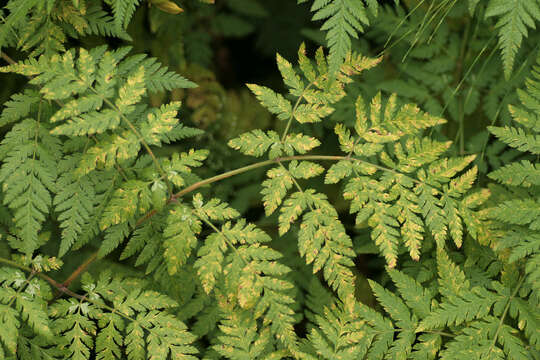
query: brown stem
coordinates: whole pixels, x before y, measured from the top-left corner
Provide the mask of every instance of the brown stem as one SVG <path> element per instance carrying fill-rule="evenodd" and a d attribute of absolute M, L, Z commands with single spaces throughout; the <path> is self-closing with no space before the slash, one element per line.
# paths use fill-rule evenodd
<path fill-rule="evenodd" d="M 0 257 L 0 262 L 10 266 L 18 268 L 24 271 L 32 273 L 44 280 L 48 282 L 48 283 L 59 291 L 67 295 L 83 300 L 85 299 L 85 297 L 74 292 L 68 289 L 65 285 L 58 282 L 52 278 L 47 275 L 43 274 L 44 273 L 35 272 L 30 268 L 19 264 L 14 261 Z"/>
<path fill-rule="evenodd" d="M 2 59 L 3 59 L 11 65 L 13 65 L 17 63 L 5 53 L 0 51 L 0 55 Z"/>
<path fill-rule="evenodd" d="M 78 266 L 76 270 L 72 272 L 68 278 L 62 283 L 63 286 L 67 288 L 73 281 L 85 271 L 86 271 L 90 264 L 97 259 L 98 252 L 94 252 L 86 261 L 79 266 Z"/>

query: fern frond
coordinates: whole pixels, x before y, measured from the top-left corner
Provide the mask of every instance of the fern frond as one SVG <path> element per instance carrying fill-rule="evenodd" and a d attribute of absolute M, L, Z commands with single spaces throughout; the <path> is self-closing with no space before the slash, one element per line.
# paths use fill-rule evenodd
<path fill-rule="evenodd" d="M 479 267 L 472 269 L 470 265 L 464 269 L 452 261 L 441 249 L 437 258 L 439 278 L 439 286 L 431 289 L 402 272 L 390 268 L 388 272 L 399 292 L 394 293 L 374 282 L 369 280 L 372 290 L 389 318 L 362 304 L 357 304 L 355 313 L 359 317 L 361 333 L 369 337 L 367 358 L 418 359 L 458 359 L 460 355 L 476 358 L 529 358 L 527 347 L 536 345 L 537 338 L 527 329 L 527 341 L 519 337 L 518 330 L 508 324 L 516 324 L 508 319 L 521 317 L 523 322 L 520 330 L 529 322 L 534 323 L 530 316 L 538 311 L 525 300 L 526 294 L 518 295 L 522 281 L 510 278 L 504 283 L 493 281 L 490 289 L 472 285 L 465 271 L 481 271 Z M 456 335 L 444 339 L 444 349 L 441 332 L 449 331 Z M 338 320 L 327 315 L 328 323 L 336 324 Z M 435 299 L 434 291 L 440 295 L 440 302 Z"/>
<path fill-rule="evenodd" d="M 151 203 L 151 197 L 150 190 L 148 187 L 149 183 L 139 180 L 130 180 L 121 185 L 121 186 L 114 194 L 103 214 L 100 223 L 101 230 L 106 230 L 109 226 L 119 224 L 133 218 L 135 214 L 139 213 L 142 214 L 149 210 Z"/>
<path fill-rule="evenodd" d="M 538 210 L 538 203 L 540 196 L 537 187 L 537 177 L 538 163 L 524 160 L 520 162 L 513 162 L 489 174 L 490 177 L 512 188 L 523 187 L 528 189 L 528 193 L 523 193 L 510 199 L 503 199 L 493 208 L 489 212 L 490 218 L 498 220 L 499 224 L 504 224 L 504 235 L 497 240 L 497 246 L 501 249 L 509 249 L 512 264 L 525 259 L 524 269 L 528 283 L 536 290 L 540 289 L 539 275 L 536 266 L 540 257 L 540 239 L 538 235 L 540 227 L 540 214 Z M 509 146 L 514 147 L 521 151 L 526 151 L 539 154 L 540 124 L 538 113 L 540 106 L 540 94 L 538 90 L 540 82 L 540 74 L 536 66 L 526 82 L 526 88 L 518 91 L 518 96 L 522 104 L 521 106 L 511 106 L 509 109 L 514 121 L 514 126 L 498 127 L 490 127 L 489 130 Z M 536 58 L 538 63 L 540 58 Z"/>
<path fill-rule="evenodd" d="M 306 258 L 306 264 L 313 263 L 313 271 L 316 272 L 324 268 L 323 274 L 325 278 L 331 286 L 345 302 L 350 301 L 354 287 L 354 278 L 350 269 L 354 264 L 352 260 L 355 254 L 352 248 L 352 243 L 343 226 L 335 214 L 330 213 L 325 209 L 317 206 L 314 210 L 305 214 L 300 229 L 298 236 L 298 247 L 301 256 Z"/>
<path fill-rule="evenodd" d="M 115 23 L 115 19 L 106 12 L 97 4 L 88 4 L 87 6 L 85 18 L 87 25 L 84 29 L 80 30 L 82 35 L 99 35 L 111 37 L 117 37 L 129 41 L 131 38 L 124 29 L 118 29 Z"/>
<path fill-rule="evenodd" d="M 245 133 L 236 138 L 229 141 L 228 145 L 233 148 L 239 150 L 244 154 L 259 157 L 263 155 L 271 146 L 279 142 L 279 135 L 273 131 L 269 131 L 266 133 L 259 129 L 246 133 Z M 278 156 L 282 153 L 280 151 L 275 155 Z M 271 150 L 271 154 L 275 154 L 273 153 Z"/>
<path fill-rule="evenodd" d="M 10 38 L 14 29 L 19 28 L 24 22 L 33 9 L 39 7 L 41 2 L 37 0 L 27 1 L 22 2 L 20 1 L 13 0 L 9 1 L 6 7 L 9 11 L 9 16 L 4 20 L 2 25 L 0 28 L 0 47 L 5 47 L 6 43 L 13 41 Z"/>
<path fill-rule="evenodd" d="M 393 270 L 389 270 L 388 273 L 392 279 L 406 304 L 414 313 L 417 317 L 424 318 L 430 314 L 433 297 L 429 290 L 424 288 L 413 278 L 399 271 Z"/>
<path fill-rule="evenodd" d="M 121 347 L 123 344 L 123 339 L 122 335 L 125 325 L 122 318 L 118 315 L 114 314 L 108 314 L 98 320 L 98 325 L 99 331 L 96 338 L 95 349 L 97 356 L 96 358 L 101 360 L 121 358 L 122 354 Z"/>
<path fill-rule="evenodd" d="M 8 355 L 18 354 L 18 344 L 23 339 L 29 341 L 35 336 L 40 337 L 44 340 L 53 339 L 53 334 L 51 321 L 47 312 L 47 302 L 50 298 L 50 290 L 45 282 L 36 278 L 26 277 L 21 271 L 10 268 L 2 267 L 0 270 L 0 304 L 2 323 L 6 325 L 0 329 L 0 354 L 4 354 L 3 348 L 7 350 Z"/>
<path fill-rule="evenodd" d="M 105 230 L 104 234 L 103 241 L 100 246 L 98 253 L 98 257 L 102 258 L 110 253 L 114 250 L 126 239 L 130 232 L 130 228 L 128 223 L 124 222 L 109 227 Z"/>
<path fill-rule="evenodd" d="M 295 153 L 304 154 L 317 147 L 320 145 L 320 141 L 313 137 L 298 133 L 299 134 L 288 134 L 283 142 L 283 152 L 290 156 L 294 155 Z"/>
<path fill-rule="evenodd" d="M 423 330 L 427 330 L 440 327 L 447 325 L 459 325 L 480 318 L 485 317 L 489 312 L 494 301 L 488 292 L 482 291 L 482 288 L 475 288 L 448 302 L 443 303 L 421 322 L 419 328 Z"/>
<path fill-rule="evenodd" d="M 366 354 L 372 340 L 373 335 L 366 332 L 364 324 L 357 313 L 352 313 L 335 304 L 331 304 L 324 308 L 323 312 L 316 316 L 317 327 L 313 327 L 311 331 L 308 335 L 310 342 L 310 347 L 313 347 L 315 352 L 324 359 L 356 359 L 363 358 Z"/>
<path fill-rule="evenodd" d="M 301 44 L 298 53 L 299 65 L 303 75 L 307 80 L 307 84 L 303 81 L 301 76 L 293 69 L 292 64 L 278 54 L 277 59 L 278 66 L 283 76 L 285 84 L 289 87 L 290 92 L 296 100 L 294 105 L 280 94 L 266 87 L 252 84 L 247 85 L 255 95 L 262 105 L 281 120 L 288 120 L 289 126 L 293 118 L 300 123 L 308 123 L 319 122 L 334 111 L 333 104 L 345 96 L 343 86 L 351 81 L 350 77 L 375 66 L 382 59 L 378 58 L 368 58 L 358 54 L 348 54 L 342 59 L 336 61 L 333 76 L 329 73 L 327 60 L 321 47 L 317 51 L 315 57 L 316 62 L 315 67 L 305 55 L 305 45 Z"/>
<path fill-rule="evenodd" d="M 165 241 L 164 244 L 165 249 L 164 256 L 167 262 L 169 274 L 174 275 L 187 260 L 196 245 L 197 239 L 195 235 L 201 232 L 202 226 L 201 222 L 189 207 L 182 204 L 177 204 L 170 212 L 167 218 L 167 225 L 164 230 Z"/>
<path fill-rule="evenodd" d="M 332 76 L 337 73 L 351 49 L 351 38 L 358 38 L 358 32 L 363 32 L 365 26 L 370 24 L 368 17 L 367 10 L 364 1 L 367 5 L 368 10 L 375 16 L 377 15 L 378 6 L 377 2 L 371 1 L 331 0 L 315 0 L 310 10 L 315 13 L 312 20 L 325 20 L 320 30 L 327 31 L 326 38 L 330 49 L 329 62 L 329 72 Z"/>
<path fill-rule="evenodd" d="M 282 120 L 286 120 L 291 116 L 292 112 L 292 104 L 281 95 L 266 87 L 253 84 L 247 84 L 248 87 L 254 94 L 263 106 L 267 108 L 273 114 L 277 115 L 278 119 Z"/>
<path fill-rule="evenodd" d="M 89 176 L 76 177 L 70 170 L 75 167 L 79 159 L 79 156 L 70 156 L 61 161 L 58 167 L 61 174 L 58 178 L 56 184 L 58 191 L 55 196 L 53 202 L 56 212 L 61 213 L 58 217 L 62 231 L 62 240 L 60 245 L 59 256 L 62 256 L 69 250 L 83 230 L 85 225 L 89 223 L 94 213 L 94 203 L 96 195 L 93 182 Z"/>
<path fill-rule="evenodd" d="M 130 73 L 137 67 L 143 66 L 145 70 L 145 83 L 149 91 L 153 93 L 161 91 L 166 91 L 178 88 L 192 88 L 197 86 L 197 85 L 178 74 L 172 71 L 168 71 L 168 68 L 164 66 L 154 58 L 148 58 L 146 54 L 138 54 L 128 58 L 128 59 L 119 65 L 118 73 L 124 75 Z"/>
<path fill-rule="evenodd" d="M 499 169 L 489 174 L 490 178 L 494 179 L 503 184 L 507 185 L 528 187 L 540 185 L 540 165 L 532 163 L 527 160 L 522 160 L 524 161 L 511 163 L 502 167 Z"/>
<path fill-rule="evenodd" d="M 251 224 L 247 224 L 242 219 L 234 225 L 228 221 L 219 229 L 212 222 L 233 218 L 239 215 L 224 203 L 217 200 L 212 200 L 204 204 L 200 195 L 195 195 L 191 211 L 187 206 L 177 206 L 175 212 L 182 208 L 184 218 L 181 223 L 169 223 L 165 230 L 165 235 L 169 236 L 174 231 L 191 226 L 190 233 L 174 239 L 175 242 L 183 243 L 189 253 L 196 240 L 194 235 L 202 231 L 199 224 L 203 223 L 210 227 L 213 231 L 199 251 L 195 266 L 202 283 L 203 288 L 206 293 L 213 291 L 218 294 L 224 291 L 234 298 L 239 309 L 249 310 L 252 317 L 256 319 L 262 316 L 265 324 L 270 324 L 270 333 L 291 351 L 298 351 L 298 340 L 293 327 L 294 320 L 291 305 L 294 301 L 288 293 L 293 286 L 283 278 L 291 269 L 277 262 L 281 254 L 263 244 L 271 240 L 269 236 Z M 169 220 L 173 214 L 177 220 L 180 213 L 171 213 Z M 180 254 L 186 253 L 184 249 Z M 220 209 L 219 214 L 215 209 Z"/>
<path fill-rule="evenodd" d="M 218 353 L 228 359 L 266 359 L 271 348 L 271 336 L 269 328 L 258 330 L 256 321 L 252 318 L 248 312 L 235 312 L 227 316 L 221 321 L 219 328 L 222 334 L 217 337 L 219 343 L 213 346 Z"/>
<path fill-rule="evenodd" d="M 152 358 L 181 357 L 187 359 L 197 359 L 193 356 L 198 350 L 191 345 L 195 337 L 187 331 L 186 325 L 165 310 L 178 305 L 166 296 L 154 291 L 142 290 L 140 281 L 116 277 L 111 279 L 110 272 L 104 271 L 96 283 L 89 275 L 83 279 L 83 288 L 87 291 L 86 299 L 81 296 L 80 303 L 73 300 L 60 300 L 51 307 L 51 315 L 54 319 L 55 331 L 62 339 L 58 345 L 70 358 L 85 359 L 89 357 L 91 352 L 95 352 L 98 359 L 110 359 L 121 358 L 125 353 L 129 359 Z"/>
<path fill-rule="evenodd" d="M 76 171 L 77 177 L 87 174 L 102 166 L 109 169 L 119 162 L 135 158 L 143 145 L 147 150 L 149 145 L 159 145 L 169 142 L 173 139 L 195 135 L 199 132 L 178 124 L 177 113 L 180 103 L 177 102 L 162 106 L 159 110 L 148 110 L 140 102 L 147 89 L 161 90 L 178 86 L 190 86 L 194 85 L 178 75 L 169 72 L 152 58 L 148 59 L 144 56 L 135 56 L 124 59 L 131 48 L 121 48 L 115 51 L 107 51 L 107 47 L 101 46 L 88 51 L 81 49 L 77 55 L 72 51 L 50 57 L 41 56 L 38 60 L 33 60 L 1 68 L 6 72 L 14 72 L 33 77 L 31 83 L 41 86 L 40 93 L 47 99 L 62 100 L 76 96 L 65 104 L 51 117 L 51 121 L 59 124 L 51 131 L 55 135 L 81 136 L 96 135 L 96 144 L 85 152 Z"/>
<path fill-rule="evenodd" d="M 535 21 L 540 20 L 540 3 L 536 0 L 491 0 L 488 4 L 486 11 L 486 17 L 498 17 L 496 25 L 498 29 L 499 41 L 501 48 L 504 67 L 504 72 L 506 79 L 509 79 L 513 68 L 514 60 L 518 50 L 521 45 L 523 38 L 527 37 L 528 33 L 527 27 L 535 29 Z"/>
<path fill-rule="evenodd" d="M 157 110 L 150 112 L 147 116 L 148 121 L 142 124 L 140 131 L 142 138 L 150 145 L 162 146 L 162 142 L 169 143 L 171 136 L 174 138 L 179 138 L 192 136 L 193 132 L 190 131 L 190 128 L 176 128 L 178 123 L 177 114 L 180 107 L 181 103 L 177 102 L 173 102 L 168 104 L 163 105 Z M 174 134 L 171 134 L 174 128 L 176 130 Z"/>
<path fill-rule="evenodd" d="M 487 128 L 501 141 L 518 150 L 524 152 L 526 151 L 536 155 L 540 154 L 540 140 L 537 135 L 527 134 L 522 128 L 508 127 L 501 128 L 491 127 Z"/>
<path fill-rule="evenodd" d="M 267 179 L 263 181 L 261 193 L 263 196 L 263 205 L 267 216 L 271 215 L 281 204 L 287 193 L 293 186 L 293 179 L 287 170 L 287 169 L 280 167 L 270 169 L 267 173 Z"/>
<path fill-rule="evenodd" d="M 384 106 L 379 92 L 372 100 L 368 108 L 360 96 L 355 103 L 356 112 L 355 137 L 341 123 L 334 127 L 342 150 L 360 158 L 350 160 L 354 164 L 346 165 L 344 161 L 334 165 L 327 173 L 327 181 L 334 182 L 348 178 L 343 195 L 347 200 L 351 200 L 351 213 L 357 213 L 357 224 L 365 222 L 373 228 L 371 235 L 385 257 L 389 266 L 394 267 L 397 262 L 398 246 L 403 240 L 412 259 L 419 259 L 421 244 L 424 238 L 425 230 L 429 230 L 438 244 L 442 244 L 449 233 L 457 246 L 461 246 L 464 231 L 460 215 L 463 202 L 477 174 L 476 167 L 456 177 L 474 158 L 452 159 L 440 158 L 450 146 L 450 142 L 439 142 L 419 137 L 422 130 L 443 123 L 443 119 L 422 112 L 414 105 L 398 106 L 396 96 L 392 94 Z M 384 166 L 377 165 L 369 159 L 376 155 Z M 396 141 L 395 146 L 384 145 Z M 475 213 L 468 211 L 472 219 Z"/>
<path fill-rule="evenodd" d="M 140 2 L 140 0 L 105 0 L 112 8 L 114 16 L 114 22 L 116 30 L 120 32 L 122 30 L 126 29 L 136 9 Z"/>
<path fill-rule="evenodd" d="M 193 198 L 193 204 L 194 210 L 199 218 L 202 220 L 206 220 L 221 221 L 234 219 L 239 217 L 240 213 L 234 209 L 230 207 L 225 203 L 220 200 L 215 198 L 210 200 L 205 203 L 200 193 L 197 193 Z"/>
<path fill-rule="evenodd" d="M 18 235 L 21 241 L 20 250 L 29 255 L 41 245 L 38 239 L 38 233 L 52 205 L 52 193 L 56 191 L 55 182 L 57 175 L 56 164 L 62 154 L 59 140 L 49 134 L 46 126 L 33 119 L 26 119 L 15 125 L 0 144 L 0 153 L 4 156 L 2 165 L 0 169 L 0 180 L 2 184 L 4 193 L 3 202 L 13 210 L 13 219 L 18 229 Z"/>
<path fill-rule="evenodd" d="M 178 187 L 184 186 L 185 181 L 184 177 L 192 172 L 192 168 L 201 166 L 209 154 L 208 150 L 200 150 L 190 149 L 189 151 L 180 153 L 176 152 L 172 155 L 170 160 L 166 158 L 163 162 L 163 168 L 166 172 L 170 181 Z"/>
<path fill-rule="evenodd" d="M 26 89 L 23 93 L 18 93 L 11 96 L 11 100 L 4 103 L 5 108 L 3 110 L 0 116 L 0 126 L 4 126 L 11 123 L 15 122 L 28 116 L 36 107 L 40 100 L 39 95 L 36 91 L 30 89 Z"/>

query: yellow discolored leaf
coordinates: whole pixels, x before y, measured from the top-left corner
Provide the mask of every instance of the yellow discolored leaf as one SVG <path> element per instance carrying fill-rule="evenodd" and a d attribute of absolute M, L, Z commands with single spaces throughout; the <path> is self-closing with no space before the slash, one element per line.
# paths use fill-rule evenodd
<path fill-rule="evenodd" d="M 184 10 L 175 3 L 171 1 L 162 1 L 164 2 L 154 3 L 157 8 L 164 12 L 175 15 L 178 14 L 182 13 Z"/>

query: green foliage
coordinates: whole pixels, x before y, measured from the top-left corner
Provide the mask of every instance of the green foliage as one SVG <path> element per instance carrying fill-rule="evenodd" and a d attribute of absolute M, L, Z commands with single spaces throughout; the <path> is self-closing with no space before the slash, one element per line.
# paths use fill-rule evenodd
<path fill-rule="evenodd" d="M 540 20 L 540 2 L 536 1 L 517 0 L 513 1 L 495 0 L 491 0 L 488 5 L 485 15 L 487 17 L 497 17 L 496 27 L 498 28 L 499 41 L 501 48 L 504 67 L 505 77 L 509 78 L 513 67 L 515 58 L 517 51 L 521 45 L 523 38 L 527 36 L 528 32 L 528 27 L 535 29 L 535 20 Z"/>
<path fill-rule="evenodd" d="M 504 224 L 506 231 L 502 237 L 494 241 L 498 248 L 510 250 L 509 259 L 511 263 L 526 261 L 525 272 L 525 280 L 537 293 L 540 288 L 540 272 L 537 266 L 540 261 L 540 217 L 539 208 L 540 194 L 538 186 L 538 179 L 540 175 L 539 163 L 525 160 L 519 162 L 512 162 L 489 174 L 490 178 L 508 187 L 509 192 L 516 188 L 525 188 L 526 191 L 511 198 L 506 198 L 490 211 L 489 216 Z M 513 117 L 515 126 L 497 127 L 490 127 L 489 131 L 506 144 L 521 151 L 526 151 L 538 155 L 537 143 L 540 130 L 540 118 L 535 111 L 540 103 L 540 77 L 539 68 L 535 67 L 530 77 L 526 82 L 526 88 L 517 91 L 522 106 L 511 106 L 510 111 Z M 540 63 L 540 57 L 538 57 L 536 66 Z"/>
<path fill-rule="evenodd" d="M 316 0 L 306 7 L 303 1 L 207 0 L 46 0 L 8 0 L 0 10 L 0 56 L 8 63 L 0 68 L 6 79 L 0 123 L 0 359 L 232 359 L 540 359 L 540 56 L 538 52 L 540 5 L 537 0 L 433 1 Z M 277 69 L 266 66 L 268 52 L 275 54 Z"/>
<path fill-rule="evenodd" d="M 330 74 L 334 75 L 343 63 L 347 55 L 351 49 L 351 38 L 358 38 L 358 32 L 363 32 L 365 26 L 369 25 L 368 10 L 373 16 L 377 16 L 378 10 L 378 5 L 377 1 L 369 0 L 362 1 L 340 0 L 315 0 L 310 10 L 315 13 L 312 20 L 324 20 L 321 30 L 327 31 L 326 38 L 330 50 L 329 63 Z M 300 3 L 307 0 L 299 0 Z"/>

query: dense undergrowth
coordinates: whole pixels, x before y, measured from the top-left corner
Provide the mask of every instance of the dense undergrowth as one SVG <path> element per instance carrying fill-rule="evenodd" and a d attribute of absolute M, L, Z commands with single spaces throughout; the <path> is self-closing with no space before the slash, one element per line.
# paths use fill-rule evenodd
<path fill-rule="evenodd" d="M 0 35 L 3 110 L 0 115 L 0 359 L 540 359 L 540 109 L 539 0 L 267 0 L 15 0 L 3 1 Z"/>

